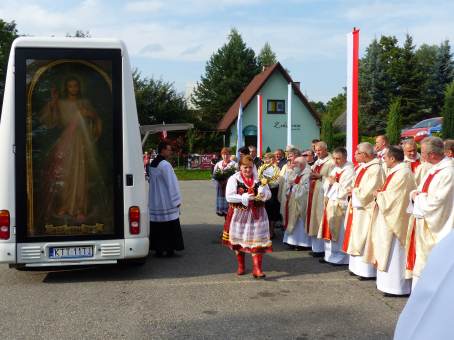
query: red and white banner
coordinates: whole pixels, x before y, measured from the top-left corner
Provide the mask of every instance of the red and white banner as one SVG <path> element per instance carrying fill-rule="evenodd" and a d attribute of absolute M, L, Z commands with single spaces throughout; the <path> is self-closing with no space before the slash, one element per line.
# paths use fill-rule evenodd
<path fill-rule="evenodd" d="M 346 145 L 348 153 L 348 160 L 355 162 L 354 155 L 357 146 L 359 142 L 358 123 L 358 82 L 359 64 L 358 60 L 359 56 L 359 29 L 354 28 L 352 32 L 347 35 L 347 110 L 346 114 L 347 118 L 346 131 Z"/>
<path fill-rule="evenodd" d="M 263 112 L 262 99 L 262 95 L 258 94 L 260 95 L 257 95 L 257 155 L 260 159 L 262 158 L 263 140 Z"/>

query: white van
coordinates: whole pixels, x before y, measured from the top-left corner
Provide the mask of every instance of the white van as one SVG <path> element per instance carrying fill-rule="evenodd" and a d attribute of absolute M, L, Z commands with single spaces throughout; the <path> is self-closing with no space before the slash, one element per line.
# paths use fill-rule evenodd
<path fill-rule="evenodd" d="M 107 39 L 20 37 L 13 42 L 9 58 L 0 126 L 0 262 L 18 268 L 118 263 L 122 260 L 134 259 L 140 262 L 147 257 L 149 249 L 149 223 L 146 188 L 143 170 L 142 151 L 131 69 L 126 48 L 122 41 Z"/>

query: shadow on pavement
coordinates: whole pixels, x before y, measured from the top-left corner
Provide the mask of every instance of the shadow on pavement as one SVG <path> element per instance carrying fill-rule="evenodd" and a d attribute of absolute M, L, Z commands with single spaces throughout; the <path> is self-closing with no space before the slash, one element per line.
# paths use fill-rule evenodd
<path fill-rule="evenodd" d="M 171 278 L 194 278 L 211 275 L 218 275 L 227 274 L 234 278 L 236 269 L 236 260 L 233 252 L 220 244 L 221 225 L 182 225 L 186 250 L 179 252 L 179 256 L 171 258 L 157 258 L 150 255 L 145 265 L 105 265 L 61 270 L 49 272 L 44 279 L 44 282 L 49 283 L 112 281 L 158 279 Z M 279 230 L 276 238 L 273 242 L 274 253 L 265 255 L 263 262 L 264 271 L 269 273 L 267 280 L 274 280 L 302 275 L 347 271 L 347 267 L 334 267 L 327 264 L 320 264 L 317 258 L 313 258 L 305 251 L 291 251 L 283 244 L 281 230 Z M 251 258 L 248 254 L 245 261 L 249 274 L 252 267 Z"/>

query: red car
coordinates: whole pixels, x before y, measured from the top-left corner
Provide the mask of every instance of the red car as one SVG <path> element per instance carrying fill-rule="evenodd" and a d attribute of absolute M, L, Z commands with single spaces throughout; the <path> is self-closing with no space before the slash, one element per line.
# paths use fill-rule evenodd
<path fill-rule="evenodd" d="M 414 138 L 415 142 L 419 142 L 426 137 L 430 136 L 430 129 L 435 126 L 442 124 L 442 117 L 436 117 L 421 121 L 416 124 L 412 127 L 408 129 L 402 130 L 401 135 L 401 139 L 405 139 Z"/>

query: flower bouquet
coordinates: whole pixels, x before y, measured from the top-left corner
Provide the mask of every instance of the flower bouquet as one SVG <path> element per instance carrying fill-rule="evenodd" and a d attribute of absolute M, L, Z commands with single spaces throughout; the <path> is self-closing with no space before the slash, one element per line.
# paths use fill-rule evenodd
<path fill-rule="evenodd" d="M 222 170 L 223 169 L 218 169 L 214 172 L 213 177 L 213 179 L 220 182 L 224 182 L 228 180 L 229 177 L 236 173 L 236 169 L 233 167 L 227 167 L 226 169 Z"/>

